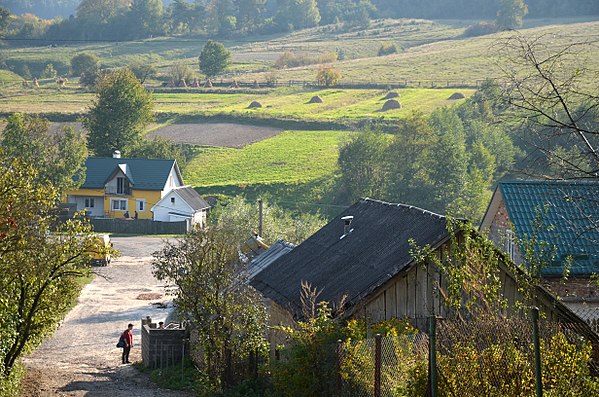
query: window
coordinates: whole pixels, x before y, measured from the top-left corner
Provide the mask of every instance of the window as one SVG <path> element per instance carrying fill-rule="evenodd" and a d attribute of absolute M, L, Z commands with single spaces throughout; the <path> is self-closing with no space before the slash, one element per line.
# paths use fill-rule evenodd
<path fill-rule="evenodd" d="M 112 210 L 121 210 L 126 211 L 127 209 L 127 200 L 121 199 L 111 199 L 111 206 Z"/>
<path fill-rule="evenodd" d="M 170 201 L 171 201 L 172 204 L 175 204 L 175 197 L 171 197 Z"/>
<path fill-rule="evenodd" d="M 515 259 L 515 236 L 513 231 L 509 229 L 506 230 L 506 231 L 504 248 L 506 253 L 507 253 L 512 261 Z"/>
<path fill-rule="evenodd" d="M 121 177 L 117 177 L 117 194 L 124 194 L 125 192 L 125 178 Z"/>
<path fill-rule="evenodd" d="M 140 212 L 144 212 L 145 210 L 145 206 L 146 200 L 144 199 L 137 199 L 136 202 L 136 210 Z"/>
<path fill-rule="evenodd" d="M 94 208 L 95 206 L 95 199 L 93 198 L 86 198 L 85 201 L 85 207 L 88 208 Z"/>

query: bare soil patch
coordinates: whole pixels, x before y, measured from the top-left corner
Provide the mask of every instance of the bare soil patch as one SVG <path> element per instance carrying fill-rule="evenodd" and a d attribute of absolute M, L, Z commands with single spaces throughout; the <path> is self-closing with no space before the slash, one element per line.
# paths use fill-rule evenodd
<path fill-rule="evenodd" d="M 112 239 L 115 246 L 123 254 L 106 267 L 97 268 L 97 277 L 83 289 L 76 306 L 68 315 L 52 337 L 45 340 L 41 347 L 24 360 L 28 373 L 25 383 L 24 397 L 68 396 L 77 397 L 143 397 L 148 396 L 161 397 L 190 396 L 191 394 L 160 389 L 133 365 L 121 365 L 121 350 L 115 346 L 121 333 L 129 323 L 134 324 L 134 346 L 129 357 L 132 362 L 141 362 L 140 335 L 140 319 L 148 315 L 157 321 L 164 321 L 169 311 L 170 301 L 163 296 L 164 286 L 153 277 L 151 270 L 151 253 L 162 246 L 163 240 L 159 238 L 125 237 Z M 148 297 L 156 297 L 161 301 L 137 299 L 142 294 Z"/>
<path fill-rule="evenodd" d="M 177 143 L 191 144 L 195 145 L 240 148 L 275 136 L 282 132 L 282 129 L 271 127 L 255 126 L 231 123 L 199 123 L 195 124 L 172 124 L 158 129 L 147 135 L 151 138 L 159 136 Z"/>

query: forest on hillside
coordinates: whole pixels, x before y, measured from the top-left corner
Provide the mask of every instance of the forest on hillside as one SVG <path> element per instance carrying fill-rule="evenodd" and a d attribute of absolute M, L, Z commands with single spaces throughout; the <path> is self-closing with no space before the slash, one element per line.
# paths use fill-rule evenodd
<path fill-rule="evenodd" d="M 0 15 L 0 34 L 5 38 L 58 40 L 77 39 L 82 40 L 97 39 L 108 40 L 145 38 L 160 35 L 193 34 L 224 38 L 244 35 L 248 33 L 267 34 L 297 30 L 321 25 L 336 24 L 346 30 L 368 26 L 371 20 L 379 18 L 407 18 L 481 20 L 493 21 L 505 12 L 518 13 L 529 18 L 566 17 L 587 17 L 599 14 L 599 2 L 591 0 L 434 0 L 423 2 L 403 0 L 173 0 L 169 1 L 157 0 L 0 0 L 0 6 L 12 14 L 11 18 L 4 14 Z M 500 27 L 505 28 L 519 27 L 517 19 L 514 24 Z"/>

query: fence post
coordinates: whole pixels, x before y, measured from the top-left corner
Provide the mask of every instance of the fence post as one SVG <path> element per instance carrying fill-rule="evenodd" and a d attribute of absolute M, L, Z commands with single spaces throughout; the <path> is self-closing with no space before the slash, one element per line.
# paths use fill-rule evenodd
<path fill-rule="evenodd" d="M 340 338 L 337 342 L 336 347 L 336 387 L 337 395 L 340 396 L 342 395 L 342 379 L 341 375 L 342 353 L 342 343 L 343 343 L 341 339 Z"/>
<path fill-rule="evenodd" d="M 533 331 L 534 356 L 535 364 L 536 386 L 536 397 L 542 397 L 543 393 L 542 387 L 542 373 L 540 351 L 539 331 L 538 327 L 539 313 L 539 309 L 536 307 L 534 307 L 531 312 Z"/>
<path fill-rule="evenodd" d="M 429 323 L 429 367 L 430 389 L 430 397 L 437 397 L 437 376 L 436 353 L 436 320 L 437 320 L 435 315 L 431 315 Z"/>
<path fill-rule="evenodd" d="M 375 376 L 374 393 L 374 397 L 380 397 L 381 395 L 381 339 L 381 335 L 376 333 L 375 340 Z"/>

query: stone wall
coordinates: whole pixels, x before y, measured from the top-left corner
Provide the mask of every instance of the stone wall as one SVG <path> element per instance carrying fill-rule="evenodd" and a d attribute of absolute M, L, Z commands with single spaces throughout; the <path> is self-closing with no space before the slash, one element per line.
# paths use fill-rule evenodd
<path fill-rule="evenodd" d="M 168 324 L 166 329 L 158 329 L 158 325 L 152 321 L 149 316 L 141 320 L 141 337 L 142 359 L 144 367 L 159 368 L 164 368 L 169 367 L 181 362 L 182 358 L 189 356 L 189 335 L 187 330 L 183 328 L 178 328 L 176 324 Z"/>

